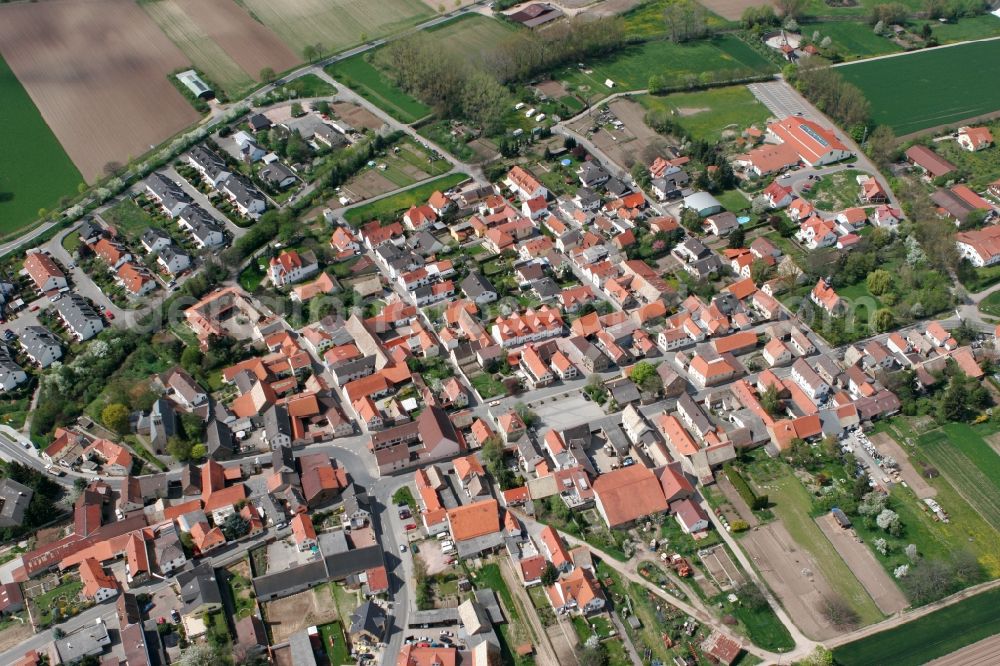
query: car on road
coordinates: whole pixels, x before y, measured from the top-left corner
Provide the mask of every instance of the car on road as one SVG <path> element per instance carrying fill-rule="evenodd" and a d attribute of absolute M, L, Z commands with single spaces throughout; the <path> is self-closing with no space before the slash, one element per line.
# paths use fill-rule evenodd
<path fill-rule="evenodd" d="M 175 623 L 180 622 L 180 615 L 177 609 L 172 609 L 170 613 L 171 617 L 171 618 Z"/>
<path fill-rule="evenodd" d="M 417 528 L 415 523 L 409 523 L 405 525 L 406 532 L 407 531 L 411 531 Z"/>
<path fill-rule="evenodd" d="M 114 320 L 115 316 L 113 312 L 109 309 L 105 309 L 104 313 L 108 320 Z"/>
<path fill-rule="evenodd" d="M 405 553 L 407 549 L 407 547 L 405 544 L 401 544 L 399 547 L 399 549 L 401 553 Z"/>
<path fill-rule="evenodd" d="M 32 306 L 29 309 L 30 312 L 35 312 L 39 310 L 40 306 L 36 304 Z"/>

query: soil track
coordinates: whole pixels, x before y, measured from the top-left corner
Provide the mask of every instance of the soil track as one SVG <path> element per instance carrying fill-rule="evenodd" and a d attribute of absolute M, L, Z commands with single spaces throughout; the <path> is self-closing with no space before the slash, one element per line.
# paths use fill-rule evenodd
<path fill-rule="evenodd" d="M 927 666 L 990 666 L 1000 663 L 1000 635 L 995 635 L 963 648 L 949 655 L 928 662 Z"/>
<path fill-rule="evenodd" d="M 833 595 L 833 590 L 822 574 L 818 564 L 807 551 L 800 549 L 785 527 L 779 522 L 773 522 L 759 527 L 747 533 L 740 542 L 788 613 L 806 636 L 819 640 L 826 640 L 840 633 L 825 620 L 818 609 L 824 597 Z"/>
<path fill-rule="evenodd" d="M 816 519 L 817 524 L 830 541 L 833 548 L 837 551 L 882 612 L 887 615 L 891 615 L 905 608 L 910 604 L 899 588 L 880 564 L 866 545 L 857 541 L 852 531 L 843 529 L 836 523 L 831 514 L 827 514 Z"/>
<path fill-rule="evenodd" d="M 168 73 L 189 63 L 179 49 L 165 36 L 146 13 L 131 0 L 91 0 L 87 2 L 57 1 L 0 5 L 0 51 L 85 179 L 91 182 L 102 174 L 104 165 L 111 161 L 126 162 L 198 120 L 199 115 L 167 79 Z"/>

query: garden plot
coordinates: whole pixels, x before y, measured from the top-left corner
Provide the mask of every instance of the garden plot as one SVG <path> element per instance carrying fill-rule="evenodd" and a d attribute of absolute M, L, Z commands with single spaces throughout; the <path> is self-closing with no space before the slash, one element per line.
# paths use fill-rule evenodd
<path fill-rule="evenodd" d="M 315 588 L 264 604 L 264 619 L 271 633 L 272 644 L 280 644 L 296 633 L 310 626 L 326 624 L 339 618 L 335 601 L 328 584 Z"/>
<path fill-rule="evenodd" d="M 733 561 L 725 547 L 721 544 L 699 552 L 699 557 L 721 591 L 727 591 L 739 588 L 744 582 L 744 577 L 740 569 Z"/>

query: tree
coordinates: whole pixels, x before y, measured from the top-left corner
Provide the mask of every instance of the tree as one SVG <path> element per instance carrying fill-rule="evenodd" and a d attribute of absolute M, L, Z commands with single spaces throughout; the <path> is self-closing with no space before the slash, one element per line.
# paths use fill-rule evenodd
<path fill-rule="evenodd" d="M 547 588 L 555 584 L 559 576 L 559 572 L 552 562 L 547 562 L 540 579 L 542 584 Z"/>
<path fill-rule="evenodd" d="M 783 407 L 779 392 L 776 386 L 773 383 L 768 385 L 760 396 L 760 403 L 764 410 L 771 416 L 776 416 L 781 413 Z"/>
<path fill-rule="evenodd" d="M 650 174 L 648 168 L 641 162 L 636 161 L 632 166 L 630 170 L 630 174 L 635 181 L 640 187 L 645 188 L 649 187 L 650 181 Z"/>
<path fill-rule="evenodd" d="M 668 4 L 664 11 L 663 17 L 669 33 L 669 38 L 674 42 L 682 42 L 698 38 L 705 35 L 707 31 L 706 12 L 701 6 L 692 0 L 677 0 Z"/>
<path fill-rule="evenodd" d="M 882 167 L 884 167 L 897 159 L 898 155 L 898 140 L 894 132 L 890 127 L 883 125 L 878 125 L 868 136 L 865 146 L 865 150 L 875 163 Z"/>
<path fill-rule="evenodd" d="M 230 513 L 219 527 L 228 541 L 232 541 L 240 538 L 249 532 L 250 526 L 247 520 L 237 513 Z"/>
<path fill-rule="evenodd" d="M 889 330 L 894 325 L 894 317 L 892 311 L 887 308 L 881 308 L 873 313 L 871 323 L 873 329 L 877 332 L 884 332 Z"/>
<path fill-rule="evenodd" d="M 290 108 L 290 112 L 293 118 L 297 118 L 303 116 L 305 113 L 301 103 L 296 101 L 292 103 Z"/>
<path fill-rule="evenodd" d="M 839 629 L 845 629 L 857 626 L 860 619 L 858 615 L 848 603 L 843 598 L 838 595 L 824 596 L 820 603 L 820 610 L 824 617 L 835 627 Z"/>
<path fill-rule="evenodd" d="M 113 403 L 106 406 L 101 413 L 101 421 L 106 427 L 119 434 L 124 434 L 128 432 L 129 424 L 129 413 L 126 405 L 119 403 Z"/>
<path fill-rule="evenodd" d="M 583 648 L 578 649 L 577 658 L 579 666 L 606 666 L 608 663 L 608 656 L 606 647 L 598 641 L 596 645 L 585 644 Z"/>
<path fill-rule="evenodd" d="M 736 595 L 741 603 L 751 610 L 762 610 L 768 607 L 768 600 L 760 587 L 755 583 L 751 581 L 747 581 L 735 591 Z"/>
<path fill-rule="evenodd" d="M 912 562 L 916 562 L 919 556 L 918 550 L 916 545 L 911 543 L 907 545 L 905 549 L 905 553 L 908 559 Z"/>
<path fill-rule="evenodd" d="M 193 447 L 192 443 L 177 436 L 174 436 L 168 439 L 167 448 L 167 452 L 176 460 L 180 462 L 185 462 L 191 459 L 191 452 Z"/>
<path fill-rule="evenodd" d="M 515 487 L 515 480 L 513 472 L 505 465 L 504 445 L 498 436 L 491 436 L 483 442 L 481 453 L 483 462 L 486 469 L 503 491 Z"/>
<path fill-rule="evenodd" d="M 730 233 L 727 244 L 730 249 L 739 249 L 745 247 L 745 232 L 741 224 Z"/>
<path fill-rule="evenodd" d="M 877 296 L 886 293 L 893 281 L 893 276 L 886 270 L 882 269 L 878 269 L 868 274 L 866 281 L 866 286 L 871 293 Z"/>
<path fill-rule="evenodd" d="M 276 74 L 272 67 L 265 67 L 260 70 L 259 75 L 260 80 L 266 83 L 272 83 L 277 79 Z"/>
<path fill-rule="evenodd" d="M 176 663 L 180 666 L 218 666 L 227 662 L 227 658 L 226 649 L 215 647 L 205 641 L 201 643 L 192 643 L 181 653 L 181 657 Z"/>
<path fill-rule="evenodd" d="M 315 45 L 306 45 L 303 50 L 303 55 L 305 59 L 309 62 L 314 61 L 318 56 L 318 51 Z"/>
<path fill-rule="evenodd" d="M 198 347 L 194 346 L 186 346 L 182 352 L 180 360 L 181 365 L 189 374 L 194 375 L 200 372 L 202 368 L 202 363 L 204 359 L 204 355 Z"/>
<path fill-rule="evenodd" d="M 901 528 L 900 522 L 898 514 L 890 509 L 886 508 L 876 517 L 876 523 L 878 527 L 894 535 L 898 534 Z"/>
<path fill-rule="evenodd" d="M 195 443 L 191 448 L 190 455 L 191 459 L 196 460 L 200 460 L 205 458 L 207 454 L 207 448 L 204 444 L 200 443 Z"/>
<path fill-rule="evenodd" d="M 529 429 L 538 422 L 538 417 L 536 413 L 530 409 L 527 405 L 522 402 L 517 402 L 514 407 L 514 410 Z"/>
<path fill-rule="evenodd" d="M 798 663 L 802 666 L 833 666 L 834 663 L 832 651 L 822 646 L 816 646 L 810 655 Z"/>
<path fill-rule="evenodd" d="M 795 18 L 801 16 L 807 4 L 808 0 L 775 0 L 774 4 L 780 14 L 784 18 Z"/>

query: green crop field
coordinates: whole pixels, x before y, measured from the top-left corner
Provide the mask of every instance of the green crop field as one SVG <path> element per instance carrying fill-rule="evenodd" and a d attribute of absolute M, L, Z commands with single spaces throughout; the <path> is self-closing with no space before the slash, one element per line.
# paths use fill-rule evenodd
<path fill-rule="evenodd" d="M 327 73 L 400 121 L 407 123 L 411 123 L 430 114 L 430 108 L 401 90 L 383 73 L 367 61 L 363 55 L 358 55 L 325 67 Z"/>
<path fill-rule="evenodd" d="M 1000 77 L 1000 41 L 971 43 L 931 50 L 919 51 L 895 57 L 846 65 L 837 69 L 846 80 L 858 86 L 871 102 L 873 121 L 890 126 L 900 136 L 945 124 L 955 124 L 965 119 L 1000 109 L 1000 85 L 983 85 L 984 81 L 997 81 Z"/>
<path fill-rule="evenodd" d="M 813 36 L 815 32 L 819 32 L 820 38 L 817 43 L 827 36 L 832 40 L 832 48 L 836 48 L 845 59 L 854 59 L 903 51 L 901 47 L 889 39 L 875 34 L 869 24 L 863 22 L 849 21 L 830 21 L 832 22 L 810 23 L 802 25 L 802 32 L 804 36 Z"/>
<path fill-rule="evenodd" d="M 397 213 L 401 214 L 412 205 L 424 203 L 436 189 L 443 191 L 453 187 L 470 178 L 467 174 L 457 173 L 441 177 L 409 190 L 348 210 L 345 214 L 345 219 L 351 224 L 356 226 L 375 218 L 382 218 Z"/>
<path fill-rule="evenodd" d="M 295 51 L 301 54 L 306 46 L 321 44 L 327 52 L 336 52 L 351 46 L 398 32 L 434 15 L 429 5 L 419 0 L 238 0 L 254 17 L 268 27 Z"/>
<path fill-rule="evenodd" d="M 1000 598 L 1000 590 L 990 590 L 892 629 L 872 635 L 834 649 L 834 662 L 842 666 L 867 666 L 873 664 L 891 664 L 895 666 L 917 666 L 1000 632 L 1000 615 L 996 611 Z"/>
<path fill-rule="evenodd" d="M 919 438 L 920 447 L 934 466 L 938 468 L 980 514 L 994 527 L 1000 528 L 1000 458 L 980 434 L 966 424 L 948 423 L 941 430 L 932 432 Z"/>
<path fill-rule="evenodd" d="M 662 76 L 669 85 L 684 85 L 690 81 L 697 82 L 702 73 L 731 73 L 733 77 L 773 72 L 777 69 L 775 65 L 734 36 L 726 35 L 714 39 L 678 44 L 664 40 L 652 41 L 627 47 L 612 58 L 585 63 L 593 73 L 589 74 L 577 67 L 566 68 L 556 73 L 555 78 L 573 86 L 582 93 L 593 92 L 608 94 L 613 90 L 603 84 L 608 78 L 615 83 L 615 90 L 635 90 L 647 88 L 651 76 Z"/>
<path fill-rule="evenodd" d="M 731 86 L 701 91 L 677 93 L 661 96 L 646 95 L 636 98 L 646 109 L 665 109 L 675 113 L 674 120 L 695 138 L 712 142 L 717 141 L 725 130 L 730 129 L 738 133 L 754 123 L 762 127 L 770 115 L 769 111 L 749 90 L 746 86 Z"/>
<path fill-rule="evenodd" d="M 0 57 L 0 128 L 0 191 L 0 234 L 9 234 L 29 224 L 36 219 L 40 208 L 54 208 L 62 196 L 75 194 L 76 188 L 83 178 L 43 119 L 30 97 L 4 60 Z"/>

